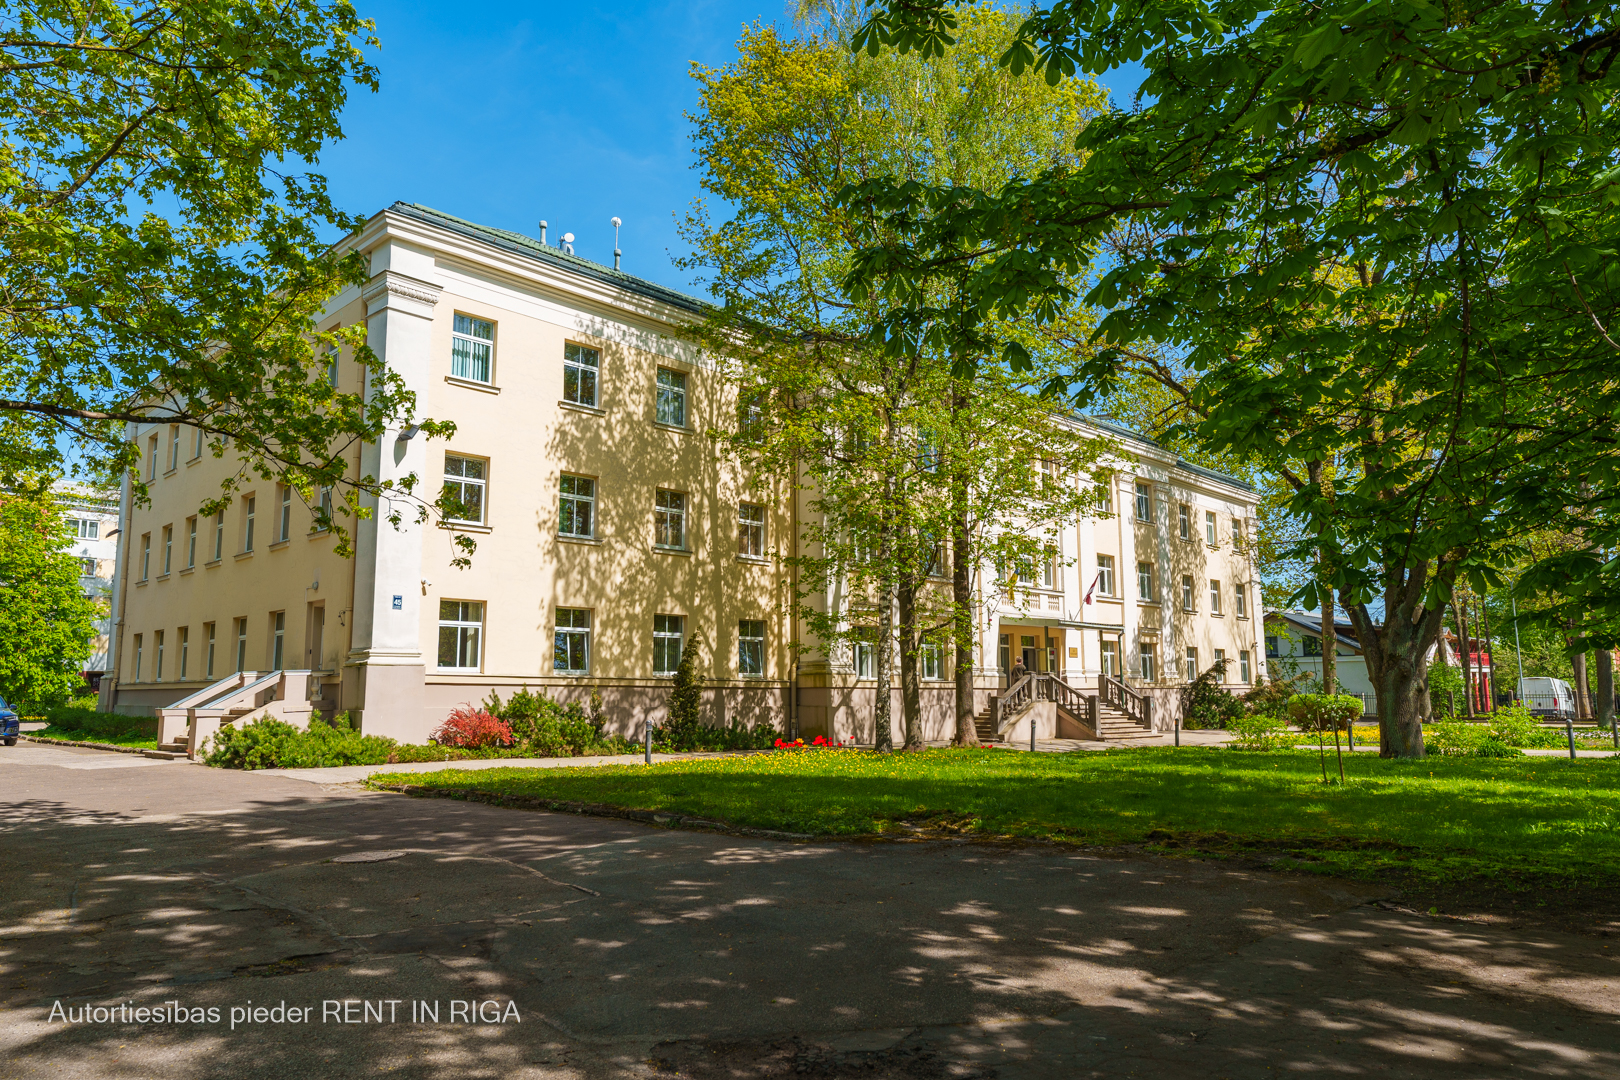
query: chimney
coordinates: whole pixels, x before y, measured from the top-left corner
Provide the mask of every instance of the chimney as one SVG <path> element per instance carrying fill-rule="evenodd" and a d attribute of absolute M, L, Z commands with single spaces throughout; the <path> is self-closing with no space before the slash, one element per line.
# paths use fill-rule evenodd
<path fill-rule="evenodd" d="M 548 223 L 544 220 L 539 220 L 539 240 L 541 245 L 544 246 L 547 244 L 547 233 Z"/>
<path fill-rule="evenodd" d="M 614 249 L 614 269 L 617 271 L 621 269 L 621 257 L 622 253 L 619 247 L 619 229 L 622 223 L 621 219 L 616 215 L 609 220 L 615 232 Z"/>

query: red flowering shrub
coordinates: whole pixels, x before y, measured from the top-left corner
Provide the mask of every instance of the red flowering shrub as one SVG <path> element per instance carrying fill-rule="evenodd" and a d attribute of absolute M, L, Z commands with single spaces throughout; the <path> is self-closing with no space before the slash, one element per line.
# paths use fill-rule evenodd
<path fill-rule="evenodd" d="M 855 744 L 853 739 L 846 743 L 842 741 L 833 741 L 818 735 L 808 745 L 801 737 L 790 742 L 779 737 L 775 742 L 775 748 L 782 749 L 825 748 L 833 749 L 840 748 L 854 748 Z"/>
<path fill-rule="evenodd" d="M 431 739 L 442 746 L 470 749 L 508 745 L 514 740 L 511 725 L 482 709 L 463 704 L 452 711 L 443 724 L 432 733 Z"/>

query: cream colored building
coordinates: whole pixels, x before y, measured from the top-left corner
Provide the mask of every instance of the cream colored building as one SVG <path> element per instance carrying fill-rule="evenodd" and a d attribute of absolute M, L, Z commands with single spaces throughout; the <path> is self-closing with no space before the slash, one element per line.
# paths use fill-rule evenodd
<path fill-rule="evenodd" d="M 469 568 L 455 570 L 450 528 L 360 521 L 353 558 L 339 558 L 296 491 L 260 482 L 220 516 L 197 514 L 232 465 L 203 451 L 193 431 L 161 423 L 133 427 L 151 489 L 150 506 L 134 508 L 124 490 L 115 606 L 115 677 L 103 680 L 103 707 L 147 713 L 192 697 L 235 672 L 305 671 L 316 712 L 348 711 L 366 732 L 421 742 L 453 706 L 527 686 L 569 701 L 600 693 L 613 729 L 633 736 L 663 713 L 675 660 L 694 632 L 703 633 L 709 719 L 869 739 L 875 684 L 849 650 L 795 652 L 791 570 L 780 560 L 796 543 L 792 486 L 741 468 L 707 434 L 735 423 L 735 398 L 712 364 L 678 334 L 702 302 L 517 234 L 487 228 L 402 202 L 374 216 L 354 241 L 371 262 L 371 281 L 332 300 L 322 328 L 366 323 L 368 344 L 417 394 L 419 416 L 456 422 L 453 440 L 428 440 L 409 426 L 359 450 L 355 467 L 386 480 L 416 473 L 426 485 L 455 484 L 470 519 L 454 527 L 479 543 Z M 1252 565 L 1239 538 L 1252 527 L 1254 493 L 1231 479 L 1190 467 L 1128 432 L 1098 429 L 1120 444 L 1113 514 L 1063 530 L 1060 555 L 1040 578 L 982 606 L 980 692 L 988 699 L 1013 659 L 1092 687 L 1106 663 L 1169 704 L 1191 658 L 1204 667 L 1224 652 L 1236 684 L 1258 677 Z M 949 737 L 951 683 L 935 677 L 924 694 L 929 737 Z M 356 390 L 363 373 L 340 355 L 331 374 Z M 1082 599 L 1100 570 L 1111 569 L 1087 605 Z"/>

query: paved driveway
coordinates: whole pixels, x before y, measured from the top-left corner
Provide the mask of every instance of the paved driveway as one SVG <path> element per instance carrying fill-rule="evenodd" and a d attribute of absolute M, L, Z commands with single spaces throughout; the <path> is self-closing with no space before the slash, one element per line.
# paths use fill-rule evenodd
<path fill-rule="evenodd" d="M 1620 1076 L 1618 939 L 1490 928 L 1381 910 L 1366 887 L 1199 863 L 969 844 L 775 844 L 603 820 L 379 794 L 118 755 L 24 744 L 0 752 L 0 803 L 7 825 L 0 865 L 0 1076 L 69 1078 L 404 1077 L 895 1077 L 1272 1077 L 1288 1074 L 1413 1077 Z M 155 1009 L 142 1024 L 102 1010 Z"/>

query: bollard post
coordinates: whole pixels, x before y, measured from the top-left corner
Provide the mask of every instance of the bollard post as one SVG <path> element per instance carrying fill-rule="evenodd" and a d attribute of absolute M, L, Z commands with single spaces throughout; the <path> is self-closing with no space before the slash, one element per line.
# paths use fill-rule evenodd
<path fill-rule="evenodd" d="M 1355 750 L 1354 739 L 1354 721 L 1352 720 L 1347 727 L 1347 735 L 1348 747 L 1352 754 Z"/>
<path fill-rule="evenodd" d="M 1572 720 L 1566 718 L 1566 734 L 1568 742 L 1569 756 L 1572 760 L 1577 758 L 1573 730 Z"/>
<path fill-rule="evenodd" d="M 1174 720 L 1174 746 L 1180 747 L 1181 718 L 1178 712 Z"/>
<path fill-rule="evenodd" d="M 1036 752 L 1036 724 L 1033 710 L 1031 710 L 1030 719 L 1031 726 L 1030 739 L 1030 750 L 1032 753 Z"/>
<path fill-rule="evenodd" d="M 645 741 L 644 762 L 649 765 L 652 763 L 652 735 L 651 737 L 652 724 L 650 720 L 644 721 Z"/>

